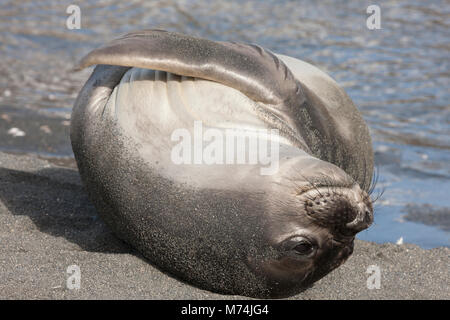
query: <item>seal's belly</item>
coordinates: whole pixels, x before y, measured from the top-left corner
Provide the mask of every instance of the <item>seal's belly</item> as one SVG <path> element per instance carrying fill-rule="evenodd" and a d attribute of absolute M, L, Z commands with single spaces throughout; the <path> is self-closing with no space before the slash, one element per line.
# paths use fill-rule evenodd
<path fill-rule="evenodd" d="M 262 174 L 261 167 L 276 169 L 271 162 L 305 153 L 294 146 L 289 140 L 279 135 L 277 130 L 270 129 L 265 122 L 259 118 L 255 110 L 256 103 L 239 91 L 215 82 L 196 78 L 180 76 L 165 72 L 131 67 L 125 74 L 111 95 L 103 112 L 103 117 L 109 117 L 115 120 L 121 131 L 128 139 L 132 139 L 142 159 L 148 163 L 155 171 L 179 182 L 188 183 L 203 187 L 211 186 L 220 187 L 223 176 L 236 175 L 237 180 L 253 174 Z M 187 143 L 191 146 L 189 160 L 185 161 L 186 155 L 174 155 L 174 149 L 182 143 L 181 138 L 188 139 Z M 218 141 L 223 151 L 222 155 L 212 154 L 212 158 L 208 159 L 208 145 Z M 229 154 L 228 150 L 231 139 L 235 142 L 231 147 L 235 150 L 233 158 L 226 158 Z M 246 138 L 244 147 L 239 147 L 239 136 Z M 265 155 L 261 154 L 264 145 L 267 150 Z M 266 172 L 271 173 L 268 168 Z"/>
<path fill-rule="evenodd" d="M 160 71 L 136 68 L 130 68 L 115 89 L 109 100 L 107 107 L 110 114 L 116 118 L 124 129 L 137 131 L 139 138 L 146 140 L 149 131 L 157 130 L 160 140 L 170 140 L 170 136 L 173 131 L 180 128 L 189 128 L 193 126 L 194 121 L 202 121 L 204 127 L 223 128 L 243 128 L 248 130 L 266 128 L 265 123 L 258 118 L 254 110 L 255 103 L 239 91 L 212 81 L 195 78 L 180 76 Z"/>

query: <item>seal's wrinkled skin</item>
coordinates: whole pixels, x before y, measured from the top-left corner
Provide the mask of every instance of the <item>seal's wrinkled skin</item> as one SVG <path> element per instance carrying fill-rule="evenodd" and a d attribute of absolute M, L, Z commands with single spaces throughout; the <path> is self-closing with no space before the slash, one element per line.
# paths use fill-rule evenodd
<path fill-rule="evenodd" d="M 300 292 L 344 262 L 352 252 L 355 234 L 369 226 L 373 220 L 372 205 L 368 192 L 373 170 L 373 153 L 368 129 L 354 104 L 332 79 L 316 68 L 300 60 L 272 53 L 256 45 L 211 41 L 159 30 L 147 30 L 129 34 L 93 51 L 80 61 L 78 69 L 97 64 L 93 73 L 79 94 L 72 114 L 71 137 L 73 149 L 83 182 L 99 214 L 118 236 L 135 247 L 155 265 L 192 284 L 212 291 L 256 297 L 285 297 Z M 172 134 L 178 128 L 191 129 L 195 120 L 201 120 L 205 127 L 223 130 L 227 128 L 279 129 L 279 171 L 273 175 L 261 175 L 257 165 L 202 165 L 176 164 L 171 160 Z"/>

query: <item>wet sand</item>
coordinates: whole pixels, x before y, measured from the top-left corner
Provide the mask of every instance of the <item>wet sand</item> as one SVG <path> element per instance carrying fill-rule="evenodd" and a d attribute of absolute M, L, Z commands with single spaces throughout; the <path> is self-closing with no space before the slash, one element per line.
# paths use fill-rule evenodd
<path fill-rule="evenodd" d="M 84 191 L 77 171 L 72 168 L 57 166 L 45 160 L 30 156 L 19 156 L 0 152 L 0 275 L 0 299 L 242 299 L 238 296 L 225 296 L 201 290 L 177 280 L 154 267 L 140 255 L 113 235 L 97 216 Z M 450 299 L 450 248 L 440 248 L 425 250 L 413 245 L 378 244 L 357 240 L 353 256 L 342 266 L 318 282 L 311 288 L 290 299 Z M 74 264 L 79 266 L 81 271 L 81 288 L 70 290 L 66 288 L 67 267 Z M 378 266 L 381 272 L 380 289 L 367 289 L 367 278 L 371 275 L 365 271 L 372 265 Z"/>

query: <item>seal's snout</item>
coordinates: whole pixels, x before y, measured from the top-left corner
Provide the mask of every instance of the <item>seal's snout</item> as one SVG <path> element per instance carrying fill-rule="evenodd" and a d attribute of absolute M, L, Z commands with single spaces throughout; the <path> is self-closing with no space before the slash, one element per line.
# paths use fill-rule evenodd
<path fill-rule="evenodd" d="M 371 208 L 369 209 L 367 205 L 363 204 L 360 208 L 358 208 L 356 216 L 354 220 L 350 222 L 345 225 L 347 229 L 352 230 L 356 233 L 368 228 L 372 223 L 373 221 L 373 213 Z"/>
<path fill-rule="evenodd" d="M 316 188 L 302 195 L 305 205 L 307 215 L 316 223 L 320 225 L 337 231 L 342 235 L 351 236 L 369 227 L 373 221 L 373 211 L 370 199 L 358 186 L 354 188 L 341 188 L 337 189 L 321 188 Z"/>

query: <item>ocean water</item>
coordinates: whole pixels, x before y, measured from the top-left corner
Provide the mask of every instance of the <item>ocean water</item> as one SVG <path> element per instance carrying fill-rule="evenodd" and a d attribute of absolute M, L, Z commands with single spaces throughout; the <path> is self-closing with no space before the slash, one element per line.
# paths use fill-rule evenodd
<path fill-rule="evenodd" d="M 81 10 L 81 29 L 71 30 L 66 27 L 68 1 L 4 1 L 0 3 L 0 151 L 36 154 L 68 163 L 73 159 L 69 138 L 70 112 L 77 93 L 91 72 L 86 70 L 77 73 L 70 71 L 77 60 L 94 48 L 126 32 L 147 28 L 159 28 L 213 39 L 256 43 L 275 52 L 292 56 L 314 64 L 332 76 L 346 91 L 361 111 L 371 131 L 379 177 L 375 194 L 385 191 L 375 204 L 375 223 L 371 228 L 359 234 L 357 238 L 378 242 L 396 242 L 400 239 L 427 248 L 450 245 L 450 44 L 450 1 L 429 1 L 409 0 L 369 2 L 365 1 L 282 1 L 278 0 L 252 1 L 208 1 L 204 0 L 182 1 L 76 1 Z M 381 29 L 368 30 L 366 8 L 373 3 L 380 6 Z"/>

